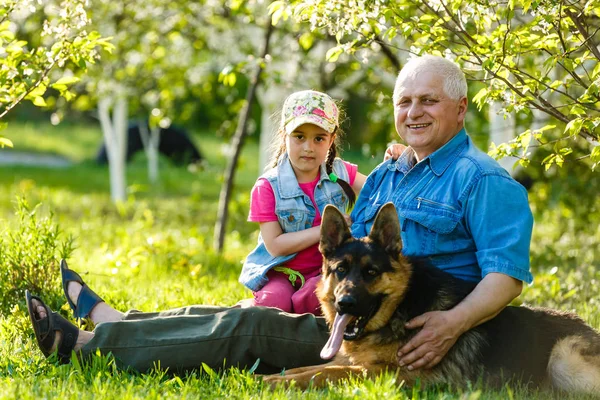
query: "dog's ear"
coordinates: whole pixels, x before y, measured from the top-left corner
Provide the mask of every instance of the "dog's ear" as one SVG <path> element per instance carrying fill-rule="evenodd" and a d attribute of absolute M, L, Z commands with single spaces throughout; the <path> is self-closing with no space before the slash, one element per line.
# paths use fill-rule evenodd
<path fill-rule="evenodd" d="M 331 254 L 339 246 L 344 242 L 352 237 L 349 227 L 342 213 L 333 205 L 327 205 L 324 209 L 320 231 L 320 238 L 319 251 L 325 256 Z"/>
<path fill-rule="evenodd" d="M 369 236 L 370 239 L 379 244 L 391 255 L 396 256 L 402 251 L 402 245 L 399 220 L 394 204 L 390 202 L 383 205 L 377 214 Z"/>

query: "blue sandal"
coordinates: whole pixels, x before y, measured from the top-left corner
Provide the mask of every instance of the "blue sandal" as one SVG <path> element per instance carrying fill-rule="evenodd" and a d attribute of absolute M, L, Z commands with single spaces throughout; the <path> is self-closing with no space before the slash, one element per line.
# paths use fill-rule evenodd
<path fill-rule="evenodd" d="M 70 362 L 72 352 L 76 344 L 79 333 L 79 329 L 59 314 L 53 311 L 37 296 L 33 296 L 26 290 L 26 299 L 28 311 L 38 345 L 43 354 L 48 357 L 52 354 L 51 349 L 54 344 L 57 331 L 62 333 L 62 337 L 57 346 L 58 359 L 61 364 L 65 364 Z M 37 313 L 32 302 L 33 298 L 39 301 L 46 311 L 47 317 L 39 319 L 36 317 Z"/>
<path fill-rule="evenodd" d="M 87 284 L 85 284 L 80 275 L 74 271 L 68 268 L 66 261 L 62 259 L 60 264 L 62 283 L 64 294 L 76 318 L 83 319 L 88 317 L 92 309 L 99 303 L 104 301 L 101 297 L 96 294 Z M 79 283 L 82 287 L 81 291 L 77 299 L 76 304 L 71 300 L 68 294 L 68 284 L 73 281 Z"/>

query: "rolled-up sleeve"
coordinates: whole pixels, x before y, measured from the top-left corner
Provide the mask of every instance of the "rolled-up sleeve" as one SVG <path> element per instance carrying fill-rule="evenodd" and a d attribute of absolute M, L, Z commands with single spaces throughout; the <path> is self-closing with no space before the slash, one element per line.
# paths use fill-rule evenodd
<path fill-rule="evenodd" d="M 354 237 L 359 238 L 366 236 L 368 233 L 366 229 L 366 211 L 373 187 L 373 173 L 367 179 L 361 190 L 350 216 L 352 221 L 351 232 Z"/>
<path fill-rule="evenodd" d="M 482 271 L 482 278 L 491 272 L 501 273 L 530 284 L 534 280 L 530 270 L 529 251 L 533 225 L 533 218 L 529 205 L 526 190 L 518 183 L 509 177 L 502 175 L 491 174 L 482 176 L 472 187 L 465 203 L 465 215 L 466 223 L 474 239 L 477 250 L 476 255 L 480 267 Z"/>

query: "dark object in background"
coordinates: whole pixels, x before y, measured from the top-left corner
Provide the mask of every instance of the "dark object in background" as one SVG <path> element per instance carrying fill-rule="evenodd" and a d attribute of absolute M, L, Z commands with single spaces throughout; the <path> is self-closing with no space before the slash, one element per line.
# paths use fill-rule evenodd
<path fill-rule="evenodd" d="M 514 179 L 522 185 L 528 191 L 529 191 L 535 182 L 535 179 L 530 175 L 523 171 L 519 171 L 514 178 Z"/>
<path fill-rule="evenodd" d="M 200 162 L 203 158 L 199 151 L 193 143 L 184 129 L 175 126 L 171 126 L 165 129 L 160 128 L 159 152 L 170 159 L 175 165 L 185 165 Z M 130 124 L 128 128 L 127 137 L 127 145 L 126 160 L 130 161 L 134 154 L 139 151 L 143 151 L 143 145 L 138 124 Z M 108 160 L 106 146 L 103 142 L 96 156 L 96 162 L 99 164 L 107 164 Z"/>

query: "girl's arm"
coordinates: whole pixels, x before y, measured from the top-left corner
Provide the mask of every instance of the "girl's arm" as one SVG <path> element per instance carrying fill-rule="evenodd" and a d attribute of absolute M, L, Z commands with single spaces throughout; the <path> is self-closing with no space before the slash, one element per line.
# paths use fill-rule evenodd
<path fill-rule="evenodd" d="M 285 256 L 305 249 L 319 242 L 320 236 L 320 227 L 318 226 L 295 232 L 283 233 L 280 225 L 278 221 L 260 222 L 260 231 L 267 250 L 273 256 Z"/>
<path fill-rule="evenodd" d="M 367 176 L 357 171 L 356 174 L 355 179 L 352 185 L 351 186 L 354 192 L 357 194 L 360 192 L 366 180 Z"/>

